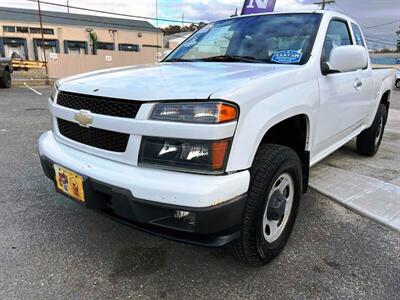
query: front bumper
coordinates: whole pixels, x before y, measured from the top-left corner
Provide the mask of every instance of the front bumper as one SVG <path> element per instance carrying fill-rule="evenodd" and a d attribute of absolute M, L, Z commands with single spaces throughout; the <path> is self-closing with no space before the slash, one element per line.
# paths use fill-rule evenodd
<path fill-rule="evenodd" d="M 41 136 L 39 140 L 39 152 L 43 169 L 47 177 L 54 181 L 55 176 L 53 167 L 54 163 L 61 165 L 83 176 L 86 202 L 86 206 L 112 217 L 124 223 L 144 231 L 172 239 L 193 244 L 207 246 L 222 246 L 239 237 L 248 184 L 248 171 L 224 176 L 211 176 L 179 173 L 135 167 L 103 159 L 71 148 L 56 141 L 50 131 Z M 190 222 L 184 219 L 180 219 L 173 217 L 176 211 L 190 212 L 192 217 Z M 137 196 L 146 194 L 150 197 Z"/>

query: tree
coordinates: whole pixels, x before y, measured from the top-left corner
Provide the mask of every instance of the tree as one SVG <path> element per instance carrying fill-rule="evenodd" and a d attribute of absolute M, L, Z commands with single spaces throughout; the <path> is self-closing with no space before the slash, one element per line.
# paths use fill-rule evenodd
<path fill-rule="evenodd" d="M 89 39 L 90 37 L 92 51 L 91 51 L 93 55 L 97 54 L 97 39 L 98 39 L 97 35 L 92 28 L 87 28 L 86 30 L 89 34 Z"/>
<path fill-rule="evenodd" d="M 199 24 L 191 23 L 193 24 L 183 26 L 175 25 L 170 25 L 162 29 L 164 35 L 169 35 L 178 33 L 183 32 L 191 32 L 196 31 L 208 24 L 201 22 Z"/>

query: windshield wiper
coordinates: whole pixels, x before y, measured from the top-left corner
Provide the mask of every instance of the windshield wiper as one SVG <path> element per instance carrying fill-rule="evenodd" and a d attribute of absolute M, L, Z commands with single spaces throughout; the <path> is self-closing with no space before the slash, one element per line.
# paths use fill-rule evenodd
<path fill-rule="evenodd" d="M 166 60 L 163 62 L 192 62 L 196 60 L 194 60 L 179 58 L 173 58 L 171 59 Z"/>
<path fill-rule="evenodd" d="M 222 55 L 218 56 L 214 56 L 200 59 L 203 61 L 214 62 L 220 62 L 218 61 L 225 62 L 239 62 L 258 63 L 265 63 L 266 61 L 258 59 L 254 57 L 250 56 L 244 56 L 226 55 Z"/>

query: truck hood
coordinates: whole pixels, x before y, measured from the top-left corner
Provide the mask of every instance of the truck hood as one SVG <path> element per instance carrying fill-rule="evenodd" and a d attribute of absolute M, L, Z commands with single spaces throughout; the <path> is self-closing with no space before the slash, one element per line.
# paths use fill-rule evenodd
<path fill-rule="evenodd" d="M 267 76 L 279 72 L 283 72 L 299 68 L 299 66 L 240 63 L 190 62 L 182 63 L 163 63 L 155 65 L 136 67 L 128 67 L 98 71 L 70 77 L 60 81 L 60 90 L 70 92 L 85 94 L 91 94 L 105 97 L 145 101 L 193 99 L 208 99 L 212 94 L 225 88 L 239 87 L 241 85 L 248 83 L 254 79 Z"/>

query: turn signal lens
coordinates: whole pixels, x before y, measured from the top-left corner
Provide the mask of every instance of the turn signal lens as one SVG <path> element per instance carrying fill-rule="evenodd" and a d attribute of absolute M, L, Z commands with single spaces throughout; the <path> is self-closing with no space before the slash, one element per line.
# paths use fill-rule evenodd
<path fill-rule="evenodd" d="M 221 141 L 213 142 L 212 147 L 212 169 L 215 170 L 219 170 L 223 167 L 225 163 L 226 153 L 228 152 L 229 140 L 223 140 Z"/>
<path fill-rule="evenodd" d="M 218 108 L 219 112 L 218 117 L 218 122 L 216 123 L 222 123 L 236 120 L 237 118 L 237 108 L 231 105 L 226 104 L 224 103 L 220 103 L 219 105 L 218 103 Z"/>
<path fill-rule="evenodd" d="M 59 82 L 57 81 L 56 81 L 53 86 L 52 91 L 50 97 L 50 98 L 53 103 L 57 95 L 58 91 Z"/>
<path fill-rule="evenodd" d="M 195 123 L 214 124 L 228 122 L 237 120 L 238 116 L 238 108 L 234 105 L 222 102 L 194 102 L 192 103 L 161 103 L 156 105 L 151 115 L 151 119 L 156 120 L 178 122 Z"/>

